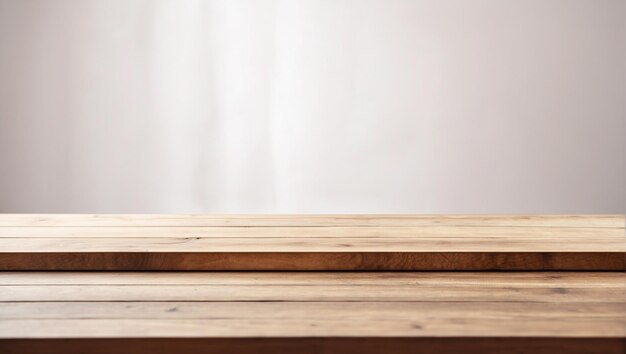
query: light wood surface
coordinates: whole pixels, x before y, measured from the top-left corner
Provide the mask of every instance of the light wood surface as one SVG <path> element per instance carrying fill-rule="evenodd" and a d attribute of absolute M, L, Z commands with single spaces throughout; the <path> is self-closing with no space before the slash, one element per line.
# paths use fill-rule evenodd
<path fill-rule="evenodd" d="M 626 338 L 626 276 L 622 273 L 510 273 L 506 275 L 486 273 L 268 273 L 206 273 L 182 273 L 54 273 L 60 284 L 43 273 L 0 273 L 0 338 L 174 338 L 213 337 L 217 338 L 350 337 L 501 337 Z"/>
<path fill-rule="evenodd" d="M 571 353 L 624 354 L 626 347 L 626 241 L 623 215 L 541 216 L 283 215 L 42 215 L 12 214 L 0 216 L 0 305 L 0 353 L 81 353 L 156 354 L 189 352 L 250 354 L 409 353 Z M 270 272 L 237 272 L 232 270 L 274 270 Z M 174 272 L 145 272 L 149 270 L 178 270 Z M 184 272 L 180 270 L 212 270 L 208 272 Z M 72 272 L 48 270 L 101 270 Z M 547 270 L 586 270 L 581 272 Z"/>
<path fill-rule="evenodd" d="M 351 215 L 275 216 L 148 215 L 46 215 L 4 214 L 0 219 L 0 270 L 624 270 L 626 263 L 626 241 L 623 216 L 607 215 L 591 216 L 470 216 Z"/>

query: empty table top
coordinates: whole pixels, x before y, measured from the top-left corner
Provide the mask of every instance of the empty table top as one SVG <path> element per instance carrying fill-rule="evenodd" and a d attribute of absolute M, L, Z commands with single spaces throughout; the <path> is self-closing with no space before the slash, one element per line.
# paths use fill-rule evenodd
<path fill-rule="evenodd" d="M 621 270 L 625 268 L 626 242 L 623 216 L 425 216 L 395 215 L 221 216 L 199 215 L 41 215 L 8 214 L 0 216 L 0 269 L 9 270 Z"/>
<path fill-rule="evenodd" d="M 626 349 L 626 275 L 623 271 L 626 252 L 624 216 L 471 216 L 349 215 L 273 216 L 149 215 L 21 215 L 0 215 L 0 353 L 184 353 L 389 353 L 598 353 L 623 354 Z"/>

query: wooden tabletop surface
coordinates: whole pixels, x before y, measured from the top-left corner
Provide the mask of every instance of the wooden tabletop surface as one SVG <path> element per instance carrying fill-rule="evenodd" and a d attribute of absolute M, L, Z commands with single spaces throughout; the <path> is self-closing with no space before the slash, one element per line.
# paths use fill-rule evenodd
<path fill-rule="evenodd" d="M 457 337 L 491 336 L 496 337 L 577 337 L 626 338 L 626 275 L 616 272 L 481 273 L 395 272 L 355 272 L 282 273 L 236 272 L 163 273 L 7 272 L 0 274 L 0 338 L 28 338 L 187 337 L 347 337 L 360 336 L 387 337 L 424 336 Z"/>
<path fill-rule="evenodd" d="M 626 241 L 623 216 L 461 216 L 355 215 L 333 216 L 87 215 L 10 215 L 0 215 L 0 354 L 29 353 L 236 353 L 240 354 L 279 353 L 319 354 L 422 353 L 582 353 L 623 354 L 626 350 Z"/>
<path fill-rule="evenodd" d="M 0 272 L 0 349 L 4 348 L 3 353 L 39 351 L 44 352 L 81 351 L 94 352 L 147 352 L 156 353 L 175 352 L 189 343 L 216 353 L 235 349 L 239 352 L 376 353 L 376 345 L 400 353 L 451 353 L 466 350 L 494 353 L 502 351 L 544 353 L 564 352 L 597 353 L 622 353 L 626 336 L 626 274 L 619 272 L 259 272 Z M 226 339 L 259 340 L 255 345 L 237 347 L 241 342 L 222 342 Z M 101 349 L 94 349 L 94 340 L 106 340 L 99 342 Z M 271 350 L 267 345 L 283 348 Z M 350 338 L 362 340 L 355 344 Z M 170 342 L 159 342 L 166 337 Z"/>
<path fill-rule="evenodd" d="M 0 269 L 9 270 L 546 270 L 621 270 L 626 266 L 625 216 L 612 215 L 584 216 L 423 216 L 397 215 L 221 216 L 199 215 L 40 215 L 0 214 Z"/>

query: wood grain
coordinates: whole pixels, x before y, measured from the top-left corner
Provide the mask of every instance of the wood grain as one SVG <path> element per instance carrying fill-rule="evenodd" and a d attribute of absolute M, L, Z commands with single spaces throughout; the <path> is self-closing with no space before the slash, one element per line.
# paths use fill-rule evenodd
<path fill-rule="evenodd" d="M 409 301 L 502 302 L 560 302 L 564 301 L 612 303 L 626 303 L 626 277 L 623 273 L 601 272 L 569 273 L 498 273 L 338 273 L 293 273 L 283 272 L 261 273 L 225 273 L 221 272 L 199 273 L 75 273 L 71 272 L 51 273 L 57 277 L 47 277 L 47 272 L 25 273 L 0 273 L 0 301 L 174 301 L 282 301 L 305 302 L 335 301 L 405 302 Z"/>
<path fill-rule="evenodd" d="M 390 270 L 403 271 L 432 270 L 530 270 L 537 271 L 546 270 L 621 271 L 625 269 L 626 260 L 622 252 L 427 252 L 295 252 L 291 253 L 279 252 L 242 253 L 238 252 L 196 252 L 192 253 L 178 252 L 166 253 L 144 252 L 64 252 L 51 253 L 32 252 L 0 252 L 0 271 L 13 270 L 71 270 L 122 271 L 136 270 L 167 271 L 173 270 L 186 271 L 221 270 L 236 271 L 254 270 L 259 271 L 275 271 L 288 270 L 293 271 Z"/>
<path fill-rule="evenodd" d="M 445 216 L 377 215 L 50 215 L 0 214 L 0 322 L 0 353 L 9 353 L 344 353 L 625 353 L 626 343 L 626 240 L 623 215 Z M 144 272 L 148 270 L 213 270 L 209 272 Z M 48 270 L 96 270 L 100 272 L 52 272 Z M 269 270 L 273 272 L 241 272 L 236 270 Z M 586 270 L 581 272 L 548 270 Z"/>
<path fill-rule="evenodd" d="M 0 216 L 0 269 L 1 270 L 624 270 L 626 266 L 626 241 L 623 216 L 411 216 L 407 215 L 349 216 L 308 216 L 112 215 L 8 215 Z"/>
<path fill-rule="evenodd" d="M 416 316 L 408 320 L 400 320 L 366 319 L 362 320 L 346 319 L 331 320 L 310 318 L 292 319 L 278 319 L 274 318 L 254 319 L 245 316 L 237 319 L 160 319 L 156 318 L 122 319 L 23 319 L 8 320 L 0 322 L 0 332 L 11 338 L 38 338 L 38 334 L 45 333 L 45 338 L 173 338 L 224 338 L 243 338 L 284 337 L 290 338 L 313 337 L 379 337 L 384 336 L 381 332 L 394 333 L 399 337 L 414 337 L 418 336 L 449 337 L 520 336 L 521 332 L 532 337 L 589 337 L 590 332 L 596 333 L 595 338 L 624 338 L 623 319 L 589 319 L 573 318 L 565 316 L 559 319 L 524 318 L 522 323 L 519 319 L 510 318 L 466 319 L 445 318 L 445 314 L 438 314 L 426 322 L 424 317 Z"/>
<path fill-rule="evenodd" d="M 412 301 L 474 301 L 479 302 L 500 301 L 517 302 L 531 299 L 535 302 L 560 302 L 565 298 L 582 302 L 611 302 L 626 294 L 623 288 L 561 287 L 539 288 L 486 286 L 479 288 L 475 287 L 437 286 L 419 286 L 419 293 L 414 286 L 369 285 L 366 292 L 360 287 L 342 285 L 314 286 L 267 286 L 262 288 L 248 285 L 200 286 L 159 286 L 156 294 L 154 286 L 110 286 L 106 287 L 90 285 L 74 286 L 67 285 L 59 286 L 15 286 L 1 287 L 0 301 L 88 301 L 151 301 L 295 301 L 300 302 L 323 301 L 362 301 L 385 302 Z"/>
<path fill-rule="evenodd" d="M 392 285 L 427 285 L 444 286 L 452 284 L 473 287 L 495 284 L 510 287 L 593 287 L 597 288 L 612 287 L 626 288 L 626 281 L 623 273 L 615 272 L 388 272 L 379 272 L 211 272 L 42 272 L 0 272 L 0 285 L 251 285 L 268 286 L 283 285 L 375 285 L 379 284 Z"/>
<path fill-rule="evenodd" d="M 549 320 L 568 319 L 572 321 L 607 321 L 617 323 L 624 319 L 625 302 L 605 302 L 588 299 L 584 302 L 570 302 L 578 299 L 561 298 L 561 301 L 539 302 L 529 299 L 525 301 L 506 301 L 494 296 L 490 301 L 484 300 L 447 301 L 443 299 L 433 299 L 422 301 L 361 301 L 362 297 L 355 298 L 351 301 L 309 301 L 303 302 L 291 301 L 287 295 L 282 301 L 203 301 L 196 300 L 176 301 L 95 301 L 40 301 L 0 302 L 0 315 L 4 320 L 105 319 L 232 319 L 266 320 L 271 319 L 300 319 L 365 321 L 394 320 L 409 321 L 419 318 L 428 323 L 433 317 L 453 319 L 478 315 L 485 319 L 494 318 L 510 321 L 515 320 Z M 561 329 L 550 329 L 554 334 Z M 586 327 L 579 323 L 578 328 Z"/>
<path fill-rule="evenodd" d="M 368 337 L 507 337 L 626 338 L 626 275 L 621 273 L 509 273 L 507 277 L 485 273 L 410 273 L 386 278 L 377 273 L 357 273 L 346 275 L 330 273 L 308 273 L 313 277 L 307 280 L 306 274 L 282 273 L 266 274 L 260 281 L 257 273 L 236 273 L 236 283 L 222 283 L 226 273 L 198 273 L 187 279 L 187 273 L 159 274 L 152 280 L 151 273 L 131 274 L 127 280 L 142 278 L 141 284 L 119 282 L 124 275 L 113 273 L 90 273 L 88 284 L 82 284 L 85 273 L 66 273 L 69 284 L 36 284 L 46 275 L 37 273 L 20 280 L 19 273 L 6 274 L 11 283 L 0 286 L 0 337 L 9 339 L 24 338 L 189 338 Z M 179 283 L 164 285 L 162 280 L 175 277 Z"/>
<path fill-rule="evenodd" d="M 115 353 L 119 354 L 212 353 L 263 354 L 283 354 L 287 353 L 310 354 L 327 354 L 331 353 L 354 354 L 435 354 L 479 353 L 484 354 L 519 353 L 548 354 L 560 353 L 581 354 L 623 354 L 626 350 L 626 341 L 619 338 L 521 338 L 517 337 L 455 338 L 424 337 L 376 338 L 334 338 L 143 338 L 75 339 L 18 339 L 0 340 L 0 350 L 5 354 L 41 353 L 52 354 L 81 353 L 104 354 Z"/>
<path fill-rule="evenodd" d="M 161 227 L 137 226 L 130 227 L 124 226 L 115 227 L 97 226 L 50 226 L 23 227 L 0 227 L 0 238 L 18 238 L 22 237 L 37 238 L 225 238 L 252 238 L 256 239 L 271 238 L 283 238 L 287 239 L 302 238 L 331 238 L 335 239 L 352 238 L 384 239 L 390 238 L 427 239 L 446 239 L 457 240 L 478 238 L 496 241 L 500 239 L 553 239 L 560 240 L 564 238 L 573 239 L 578 242 L 591 239 L 614 241 L 624 236 L 624 228 L 571 227 L 501 226 L 404 226 L 400 227 L 328 226 L 319 227 L 307 226 L 302 227 L 290 226 L 277 227 L 273 226 L 258 227 L 254 226 L 243 227 L 239 226 L 223 227 L 177 227 L 165 226 Z"/>
<path fill-rule="evenodd" d="M 484 353 L 519 352 L 548 353 L 622 353 L 626 336 L 626 273 L 617 272 L 159 272 L 0 272 L 0 353 L 59 353 L 63 352 L 96 353 L 178 353 L 187 350 L 208 353 L 236 352 L 241 353 L 452 353 L 461 352 Z"/>
<path fill-rule="evenodd" d="M 531 238 L 466 238 L 462 237 L 422 238 L 418 236 L 414 238 L 361 238 L 357 237 L 327 238 L 316 237 L 304 238 L 276 238 L 272 237 L 228 238 L 213 237 L 169 238 L 74 238 L 51 237 L 42 238 L 32 237 L 10 238 L 0 238 L 0 248 L 4 253 L 69 252 L 75 253 L 88 252 L 152 252 L 156 253 L 179 252 L 235 253 L 240 252 L 254 253 L 343 252 L 404 252 L 408 253 L 433 252 L 546 252 L 554 253 L 561 252 L 585 252 L 626 253 L 626 241 L 622 240 L 622 236 L 607 238 L 585 239 Z"/>

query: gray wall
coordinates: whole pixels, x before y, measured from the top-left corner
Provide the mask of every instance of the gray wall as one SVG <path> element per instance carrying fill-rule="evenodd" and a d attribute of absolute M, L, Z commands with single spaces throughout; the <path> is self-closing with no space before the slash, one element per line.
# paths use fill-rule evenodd
<path fill-rule="evenodd" d="M 620 213 L 626 211 L 626 1 L 589 0 L 507 1 L 132 1 L 0 0 L 0 212 L 327 212 L 510 213 Z"/>

